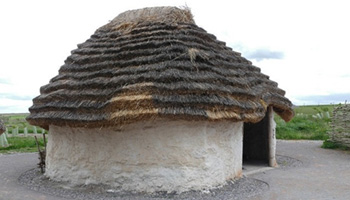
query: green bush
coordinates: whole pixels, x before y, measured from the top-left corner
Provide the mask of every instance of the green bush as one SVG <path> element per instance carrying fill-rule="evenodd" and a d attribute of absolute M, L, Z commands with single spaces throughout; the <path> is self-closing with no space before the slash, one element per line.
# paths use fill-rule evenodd
<path fill-rule="evenodd" d="M 331 149 L 337 149 L 346 150 L 350 150 L 350 148 L 346 146 L 336 143 L 326 140 L 323 143 L 322 148 Z"/>

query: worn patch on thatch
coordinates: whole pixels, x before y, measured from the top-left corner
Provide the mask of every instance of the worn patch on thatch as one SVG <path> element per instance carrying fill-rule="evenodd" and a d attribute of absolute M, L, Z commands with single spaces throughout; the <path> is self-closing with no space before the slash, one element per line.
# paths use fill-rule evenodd
<path fill-rule="evenodd" d="M 160 117 L 194 120 L 229 120 L 234 121 L 257 122 L 264 117 L 268 106 L 273 106 L 274 110 L 287 122 L 293 117 L 292 104 L 285 96 L 285 92 L 277 87 L 277 83 L 272 81 L 250 62 L 215 37 L 196 25 L 189 9 L 182 9 L 171 7 L 157 7 L 128 11 L 121 14 L 106 25 L 100 28 L 84 43 L 79 45 L 67 59 L 56 77 L 52 78 L 49 84 L 41 87 L 41 95 L 33 99 L 33 105 L 30 109 L 31 115 L 26 119 L 32 124 L 46 128 L 51 124 L 57 125 L 97 127 L 102 126 L 117 126 L 141 120 Z"/>

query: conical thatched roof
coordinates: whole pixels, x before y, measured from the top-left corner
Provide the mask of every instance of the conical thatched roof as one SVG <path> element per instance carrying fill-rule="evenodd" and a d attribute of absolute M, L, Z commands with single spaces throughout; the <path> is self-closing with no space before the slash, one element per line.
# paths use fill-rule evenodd
<path fill-rule="evenodd" d="M 46 128 L 50 125 L 85 126 L 89 127 L 114 126 L 157 117 L 192 120 L 226 120 L 252 122 L 257 122 L 263 118 L 268 106 L 273 106 L 274 110 L 285 120 L 289 121 L 293 116 L 292 105 L 290 101 L 284 97 L 285 92 L 277 87 L 277 83 L 272 81 L 250 62 L 215 37 L 196 25 L 189 10 L 170 7 L 157 7 L 124 12 L 106 25 L 98 29 L 85 43 L 78 45 L 78 49 L 74 50 L 59 71 L 59 75 L 53 78 L 49 84 L 41 87 L 41 95 L 32 100 L 34 105 L 30 108 L 31 115 L 26 119 L 32 124 Z"/>

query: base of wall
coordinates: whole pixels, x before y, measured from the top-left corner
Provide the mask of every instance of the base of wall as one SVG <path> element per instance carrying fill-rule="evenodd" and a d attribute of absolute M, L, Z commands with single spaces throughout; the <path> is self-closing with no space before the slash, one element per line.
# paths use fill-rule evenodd
<path fill-rule="evenodd" d="M 63 181 L 68 181 L 75 185 L 86 184 L 106 184 L 118 189 L 141 192 L 171 191 L 182 192 L 192 190 L 208 189 L 225 184 L 229 180 L 240 177 L 242 173 L 242 136 L 243 122 L 233 123 L 228 121 L 218 122 L 172 121 L 162 120 L 155 122 L 140 122 L 125 127 L 121 130 L 110 128 L 93 129 L 50 126 L 50 133 L 48 141 L 46 163 L 46 176 L 54 180 Z"/>

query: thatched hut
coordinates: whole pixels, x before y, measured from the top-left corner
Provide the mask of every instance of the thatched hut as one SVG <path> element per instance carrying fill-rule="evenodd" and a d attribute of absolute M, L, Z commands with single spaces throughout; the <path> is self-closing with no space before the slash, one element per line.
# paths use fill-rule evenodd
<path fill-rule="evenodd" d="M 27 119 L 30 123 L 50 130 L 47 149 L 46 166 L 46 176 L 56 180 L 69 181 L 74 184 L 102 183 L 125 190 L 144 191 L 175 191 L 179 192 L 213 187 L 223 184 L 228 180 L 240 177 L 242 172 L 242 157 L 264 160 L 272 166 L 276 166 L 275 155 L 275 137 L 272 109 L 287 122 L 293 117 L 292 103 L 284 96 L 285 92 L 277 87 L 277 83 L 272 81 L 249 61 L 204 30 L 196 25 L 189 10 L 170 7 L 157 7 L 124 12 L 107 24 L 98 29 L 87 41 L 79 45 L 66 60 L 56 77 L 52 78 L 49 84 L 40 88 L 41 95 L 35 98 Z"/>
<path fill-rule="evenodd" d="M 0 118 L 0 135 L 2 135 L 6 130 L 6 128 L 2 120 Z"/>

